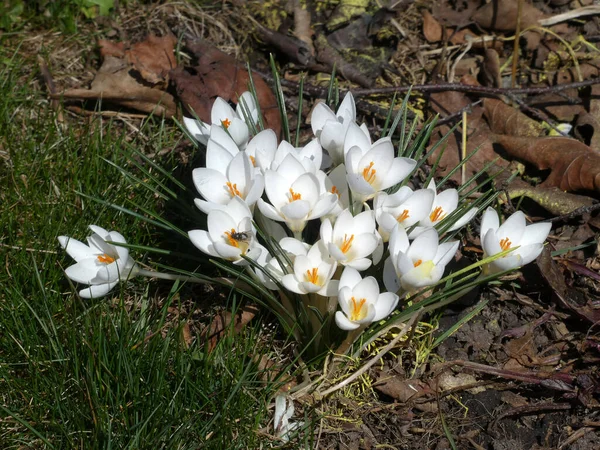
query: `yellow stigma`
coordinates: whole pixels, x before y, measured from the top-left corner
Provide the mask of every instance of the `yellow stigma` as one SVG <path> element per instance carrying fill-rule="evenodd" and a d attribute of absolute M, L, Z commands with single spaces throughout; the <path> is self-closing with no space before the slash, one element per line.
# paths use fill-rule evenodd
<path fill-rule="evenodd" d="M 429 217 L 430 217 L 431 222 L 436 222 L 445 218 L 447 214 L 445 214 L 441 206 L 437 206 L 430 215 Z"/>
<path fill-rule="evenodd" d="M 395 219 L 400 223 L 409 218 L 409 211 L 406 209 Z"/>
<path fill-rule="evenodd" d="M 340 248 L 342 252 L 342 253 L 346 254 L 350 249 L 352 245 L 352 243 L 354 239 L 354 234 L 352 234 L 349 239 L 346 233 L 344 239 Z"/>
<path fill-rule="evenodd" d="M 294 201 L 299 200 L 302 198 L 300 193 L 295 193 L 290 187 L 289 191 L 290 195 L 290 202 Z"/>
<path fill-rule="evenodd" d="M 256 167 L 256 161 L 254 156 L 249 156 L 250 159 L 254 167 Z"/>
<path fill-rule="evenodd" d="M 414 267 L 417 267 L 421 265 L 423 261 L 420 259 L 415 262 L 413 264 Z"/>
<path fill-rule="evenodd" d="M 231 122 L 227 117 L 225 120 L 221 120 L 221 125 L 222 123 L 223 128 L 228 129 L 228 128 L 231 124 Z"/>
<path fill-rule="evenodd" d="M 351 299 L 351 309 L 350 320 L 355 321 L 363 319 L 366 315 L 366 312 L 363 311 L 363 307 L 366 302 L 366 298 L 362 298 L 357 301 L 354 296 Z"/>
<path fill-rule="evenodd" d="M 227 182 L 226 185 L 227 189 L 228 187 L 229 192 L 232 197 L 238 196 L 240 197 L 242 196 L 240 192 L 237 188 L 237 184 L 232 184 L 231 182 Z"/>
<path fill-rule="evenodd" d="M 307 270 L 306 273 L 305 277 L 306 281 L 314 284 L 319 285 L 319 281 L 318 268 L 314 268 L 311 270 Z"/>
<path fill-rule="evenodd" d="M 113 263 L 115 260 L 116 259 L 106 254 L 102 254 L 97 256 L 97 259 L 100 263 L 107 264 Z"/>
<path fill-rule="evenodd" d="M 373 184 L 375 180 L 376 176 L 376 170 L 372 168 L 374 166 L 374 162 L 372 160 L 369 165 L 363 169 L 363 177 L 369 184 Z"/>
<path fill-rule="evenodd" d="M 500 246 L 503 251 L 510 249 L 512 244 L 509 238 L 505 238 L 501 240 L 500 241 Z"/>

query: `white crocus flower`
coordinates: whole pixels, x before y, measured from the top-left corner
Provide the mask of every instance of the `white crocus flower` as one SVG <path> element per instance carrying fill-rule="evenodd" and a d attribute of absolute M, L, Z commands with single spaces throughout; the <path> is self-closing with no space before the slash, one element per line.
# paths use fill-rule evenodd
<path fill-rule="evenodd" d="M 252 207 L 264 192 L 264 178 L 255 168 L 249 155 L 242 151 L 233 152 L 230 146 L 222 145 L 217 141 L 213 140 L 211 132 L 211 139 L 207 142 L 206 167 L 194 169 L 192 173 L 193 181 L 196 188 L 207 202 L 197 199 L 196 205 L 207 214 L 215 205 L 207 205 L 207 203 L 226 205 L 234 197 L 239 197 Z M 223 132 L 212 126 L 217 135 Z M 222 139 L 220 141 L 224 143 L 227 141 Z"/>
<path fill-rule="evenodd" d="M 316 175 L 307 172 L 302 164 L 292 155 L 288 155 L 279 166 L 277 170 L 266 170 L 265 175 L 265 192 L 271 204 L 259 199 L 257 204 L 262 214 L 273 220 L 286 222 L 287 226 L 295 233 L 300 233 L 304 228 L 308 220 L 319 218 L 330 212 L 336 204 L 337 196 L 332 193 L 321 193 L 320 183 Z"/>
<path fill-rule="evenodd" d="M 320 235 L 332 258 L 342 265 L 352 267 L 360 271 L 365 270 L 370 266 L 372 262 L 368 257 L 374 252 L 378 245 L 378 241 L 375 235 L 375 220 L 373 211 L 366 211 L 354 216 L 346 209 L 339 215 L 333 227 L 329 219 L 325 219 L 321 226 Z"/>
<path fill-rule="evenodd" d="M 397 224 L 404 228 L 409 228 L 416 224 L 424 218 L 430 213 L 435 194 L 429 189 L 422 189 L 414 191 L 407 186 L 403 186 L 395 193 L 390 195 L 384 192 L 378 192 L 374 199 L 374 208 L 379 226 L 379 231 L 383 239 L 387 242 L 392 231 Z"/>
<path fill-rule="evenodd" d="M 65 269 L 65 274 L 72 280 L 78 283 L 89 285 L 89 287 L 79 291 L 79 295 L 84 298 L 96 298 L 104 296 L 121 281 L 129 279 L 136 275 L 137 267 L 134 261 L 130 256 L 127 248 L 110 244 L 106 241 L 126 244 L 125 238 L 116 231 L 108 231 L 98 226 L 90 225 L 93 234 L 87 238 L 88 245 L 67 236 L 58 236 L 59 243 L 77 263 Z"/>
<path fill-rule="evenodd" d="M 303 147 L 295 147 L 286 141 L 282 141 L 279 145 L 276 151 L 270 168 L 273 170 L 277 170 L 279 166 L 288 155 L 292 155 L 296 159 L 304 166 L 306 172 L 314 173 L 321 168 L 323 156 L 322 148 L 317 139 L 314 139 Z"/>
<path fill-rule="evenodd" d="M 551 223 L 538 223 L 527 226 L 525 216 L 520 210 L 513 214 L 500 226 L 497 212 L 489 206 L 483 214 L 481 225 L 481 242 L 484 252 L 484 257 L 492 256 L 498 253 L 514 248 L 514 250 L 506 255 L 491 262 L 488 266 L 488 271 L 494 272 L 503 271 L 519 267 L 529 263 L 537 258 L 543 249 L 543 244 L 551 229 Z"/>
<path fill-rule="evenodd" d="M 447 189 L 438 194 L 436 188 L 435 181 L 432 179 L 427 187 L 430 190 L 434 193 L 434 199 L 429 214 L 424 217 L 419 223 L 420 227 L 416 227 L 410 235 L 411 239 L 417 236 L 427 228 L 436 226 L 445 218 L 457 209 L 459 200 L 459 195 L 456 189 Z M 447 231 L 453 231 L 462 227 L 474 218 L 477 212 L 477 208 L 471 208 L 459 218 L 456 221 Z"/>
<path fill-rule="evenodd" d="M 328 153 L 335 167 L 344 162 L 344 138 L 349 126 L 355 122 L 356 118 L 356 112 L 355 103 L 352 95 L 349 91 L 335 113 L 324 103 L 318 103 L 314 108 L 311 115 L 311 125 L 314 135 L 318 138 L 321 145 Z"/>
<path fill-rule="evenodd" d="M 384 190 L 399 183 L 409 175 L 416 165 L 416 161 L 406 158 L 394 156 L 394 147 L 390 138 L 386 137 L 375 142 L 369 149 L 357 145 L 351 146 L 346 155 L 345 162 L 348 183 L 353 195 L 353 200 L 364 202 L 374 197 L 377 192 Z M 349 127 L 347 139 L 353 128 Z"/>
<path fill-rule="evenodd" d="M 270 169 L 277 149 L 277 137 L 275 133 L 272 129 L 265 129 L 252 138 L 244 151 L 248 154 L 254 166 L 263 174 L 268 169 Z"/>
<path fill-rule="evenodd" d="M 284 275 L 281 282 L 288 290 L 300 294 L 305 294 L 316 293 L 323 296 L 333 296 L 337 293 L 338 287 L 338 281 L 332 279 L 338 264 L 329 255 L 322 241 L 317 241 L 305 255 L 300 255 L 296 256 L 294 262 L 293 273 Z"/>
<path fill-rule="evenodd" d="M 207 220 L 208 231 L 202 230 L 193 230 L 188 233 L 191 241 L 197 248 L 208 255 L 225 259 L 231 261 L 235 264 L 243 265 L 247 263 L 242 257 L 242 255 L 255 260 L 260 256 L 262 249 L 257 243 L 255 235 L 256 230 L 252 224 L 252 214 L 247 204 L 240 197 L 236 196 L 231 199 L 227 205 L 218 205 L 208 213 Z"/>
<path fill-rule="evenodd" d="M 335 321 L 339 328 L 346 330 L 353 330 L 370 323 L 384 319 L 394 310 L 398 303 L 399 299 L 398 295 L 391 292 L 380 293 L 379 286 L 375 278 L 371 276 L 362 279 L 358 271 L 351 267 L 346 267 L 341 276 L 339 283 L 338 302 L 342 310 L 335 313 Z"/>
<path fill-rule="evenodd" d="M 286 442 L 289 441 L 290 434 L 304 424 L 301 422 L 292 422 L 290 420 L 294 413 L 294 407 L 292 398 L 289 401 L 289 405 L 285 396 L 281 394 L 275 398 L 274 427 L 275 435 Z"/>
<path fill-rule="evenodd" d="M 284 238 L 279 241 L 279 245 L 286 254 L 287 258 L 272 256 L 266 251 L 257 259 L 257 263 L 263 267 L 270 277 L 260 270 L 256 269 L 255 272 L 257 276 L 268 289 L 275 290 L 280 289 L 273 279 L 280 283 L 283 277 L 288 274 L 293 272 L 293 265 L 297 256 L 301 255 L 305 257 L 310 249 L 310 245 L 293 238 Z M 292 265 L 291 266 L 287 263 L 288 258 Z"/>
<path fill-rule="evenodd" d="M 432 228 L 425 230 L 410 243 L 404 227 L 396 226 L 391 234 L 389 247 L 390 255 L 384 265 L 383 279 L 387 290 L 395 292 L 401 288 L 408 292 L 413 292 L 423 287 L 434 285 L 442 278 L 446 265 L 454 258 L 459 246 L 458 240 L 439 244 L 438 232 Z"/>
<path fill-rule="evenodd" d="M 231 107 L 228 102 L 218 96 L 214 103 L 211 110 L 211 123 L 225 129 L 235 142 L 237 146 L 241 149 L 245 148 L 249 137 L 249 129 L 245 119 L 252 120 L 255 124 L 258 119 L 257 107 L 253 97 L 250 92 L 245 92 L 239 97 L 236 111 Z M 184 124 L 192 136 L 201 143 L 206 144 L 209 138 L 210 132 L 210 126 L 201 121 L 184 117 Z M 249 115 L 247 118 L 242 111 L 242 104 L 246 105 Z"/>

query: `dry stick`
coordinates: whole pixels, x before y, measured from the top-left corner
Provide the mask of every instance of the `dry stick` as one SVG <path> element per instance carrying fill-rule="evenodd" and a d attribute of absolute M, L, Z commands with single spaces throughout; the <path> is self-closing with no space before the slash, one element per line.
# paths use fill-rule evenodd
<path fill-rule="evenodd" d="M 351 383 L 365 373 L 396 345 L 412 328 L 417 321 L 421 311 L 418 311 L 413 313 L 410 321 L 406 323 L 404 329 L 374 357 L 353 374 L 336 385 L 319 394 L 320 397 L 322 398 L 342 388 Z"/>
<path fill-rule="evenodd" d="M 395 86 L 379 88 L 361 89 L 352 90 L 353 97 L 358 97 L 374 95 L 381 95 L 397 93 L 404 93 L 409 91 L 427 93 L 434 93 L 450 91 L 478 94 L 483 94 L 491 96 L 530 95 L 556 93 L 571 89 L 576 89 L 590 86 L 600 84 L 600 77 L 581 81 L 544 87 L 516 88 L 498 88 L 457 83 L 432 84 L 405 86 Z M 304 83 L 304 93 L 309 96 L 322 98 L 326 96 L 328 89 Z M 297 82 L 282 79 L 281 84 L 285 87 L 297 89 L 299 85 Z M 257 71 L 257 73 L 267 80 L 272 81 L 273 79 L 271 75 L 266 73 Z"/>

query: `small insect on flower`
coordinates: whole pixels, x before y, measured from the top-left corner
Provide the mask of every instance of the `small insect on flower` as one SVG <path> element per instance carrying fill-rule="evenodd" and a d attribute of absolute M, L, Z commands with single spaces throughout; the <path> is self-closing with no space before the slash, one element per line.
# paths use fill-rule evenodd
<path fill-rule="evenodd" d="M 234 232 L 232 233 L 231 234 L 231 238 L 239 242 L 243 242 L 247 243 L 250 242 L 253 236 L 251 232 Z"/>

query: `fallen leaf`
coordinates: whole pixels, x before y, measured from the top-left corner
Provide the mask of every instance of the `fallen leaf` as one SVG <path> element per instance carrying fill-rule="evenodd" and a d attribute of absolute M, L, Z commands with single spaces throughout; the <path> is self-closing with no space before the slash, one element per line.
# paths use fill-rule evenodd
<path fill-rule="evenodd" d="M 473 21 L 483 28 L 498 31 L 515 31 L 517 26 L 518 0 L 493 0 L 486 4 L 476 11 L 471 17 Z M 538 21 L 546 17 L 544 13 L 527 2 L 523 1 L 521 17 L 521 30 L 533 25 L 537 25 Z"/>
<path fill-rule="evenodd" d="M 428 385 L 417 379 L 403 379 L 397 376 L 392 376 L 381 374 L 374 386 L 376 390 L 397 400 L 403 403 L 416 399 L 425 395 L 434 393 Z"/>
<path fill-rule="evenodd" d="M 482 67 L 483 79 L 485 80 L 484 85 L 494 87 L 501 87 L 501 81 L 500 60 L 498 52 L 492 48 L 486 48 L 484 52 L 484 61 Z"/>
<path fill-rule="evenodd" d="M 589 197 L 565 192 L 556 187 L 546 188 L 538 186 L 532 186 L 518 178 L 511 182 L 507 189 L 508 194 L 511 199 L 522 197 L 526 197 L 534 201 L 555 216 L 566 215 L 579 209 L 585 207 L 590 206 L 595 203 L 595 200 Z"/>
<path fill-rule="evenodd" d="M 203 40 L 188 40 L 185 45 L 197 59 L 197 65 L 191 68 L 178 67 L 170 72 L 171 79 L 175 86 L 177 94 L 185 108 L 192 111 L 204 122 L 211 123 L 211 109 L 216 97 L 220 97 L 227 101 L 237 102 L 238 96 L 249 89 L 249 75 L 245 68 L 231 56 L 219 50 Z M 275 96 L 263 78 L 254 71 L 253 78 L 258 100 L 264 119 L 265 127 L 273 129 L 279 138 L 281 131 L 281 124 L 279 112 Z"/>
<path fill-rule="evenodd" d="M 443 30 L 442 26 L 433 16 L 428 10 L 424 10 L 422 15 L 423 17 L 423 33 L 425 38 L 428 42 L 433 43 L 438 42 L 442 40 Z"/>
<path fill-rule="evenodd" d="M 563 137 L 552 137 L 540 138 L 522 137 L 494 134 L 489 137 L 495 144 L 499 144 L 510 156 L 532 164 L 541 170 L 550 169 L 550 174 L 541 186 L 550 187 L 554 186 L 567 191 L 590 190 L 600 191 L 600 153 L 577 140 Z"/>
<path fill-rule="evenodd" d="M 168 75 L 169 71 L 175 68 L 177 64 L 174 54 L 174 47 L 177 42 L 177 38 L 171 34 L 162 37 L 150 35 L 143 41 L 133 44 L 126 42 L 115 43 L 105 40 L 100 40 L 98 43 L 100 47 L 100 53 L 103 58 L 107 56 L 113 56 L 126 60 L 132 67 L 146 81 L 152 84 L 163 84 L 165 88 L 168 83 Z"/>
<path fill-rule="evenodd" d="M 537 264 L 543 277 L 548 283 L 553 290 L 563 307 L 574 312 L 581 318 L 594 324 L 600 322 L 600 311 L 590 300 L 585 298 L 584 294 L 576 289 L 570 287 L 566 284 L 564 276 L 558 264 L 552 258 L 550 250 L 547 245 L 537 260 Z"/>
<path fill-rule="evenodd" d="M 168 93 L 156 87 L 149 87 L 139 83 L 130 73 L 130 65 L 122 59 L 111 56 L 106 56 L 91 85 L 90 89 L 70 89 L 56 95 L 60 98 L 75 100 L 98 100 L 147 113 L 170 118 L 176 114 L 176 106 L 173 97 Z"/>
<path fill-rule="evenodd" d="M 232 334 L 239 334 L 246 325 L 246 324 L 250 322 L 258 312 L 258 308 L 250 305 L 239 309 L 234 316 L 230 311 L 225 311 L 215 316 L 210 326 L 202 332 L 202 336 L 204 339 L 208 339 L 208 346 L 209 352 L 213 350 L 217 343 L 224 335 L 229 327 L 233 327 Z"/>
<path fill-rule="evenodd" d="M 484 114 L 490 128 L 493 133 L 510 135 L 515 136 L 521 136 L 538 137 L 544 133 L 544 128 L 542 124 L 532 119 L 517 109 L 506 105 L 503 101 L 492 98 L 486 98 L 483 100 Z"/>

